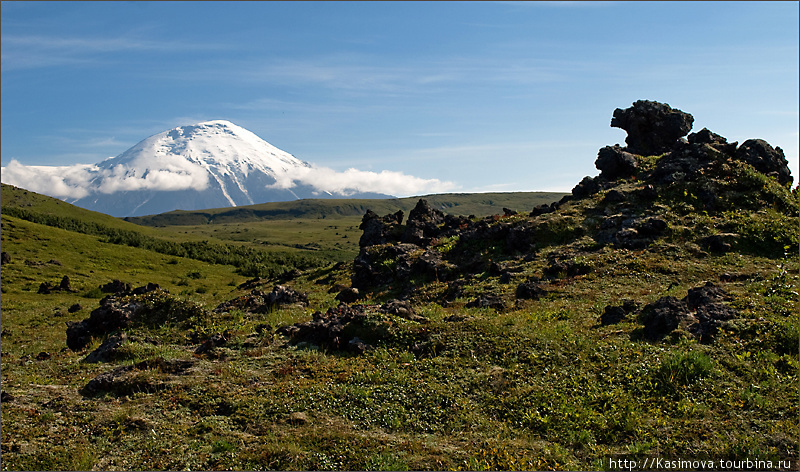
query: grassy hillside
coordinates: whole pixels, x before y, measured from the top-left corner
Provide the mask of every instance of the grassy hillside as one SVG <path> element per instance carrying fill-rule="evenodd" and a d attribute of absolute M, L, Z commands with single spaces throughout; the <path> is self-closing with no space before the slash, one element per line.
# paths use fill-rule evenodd
<path fill-rule="evenodd" d="M 527 213 L 536 203 L 502 204 L 522 213 L 507 216 L 495 211 L 472 218 L 443 218 L 432 196 L 429 210 L 399 223 L 389 218 L 370 220 L 370 241 L 343 249 L 356 255 L 345 264 L 310 266 L 299 272 L 246 282 L 234 266 L 163 254 L 146 248 L 113 243 L 108 237 L 46 226 L 8 214 L 2 214 L 2 248 L 12 259 L 2 264 L 2 470 L 223 470 L 616 470 L 610 460 L 634 460 L 641 471 L 645 460 L 708 460 L 716 470 L 738 468 L 742 461 L 759 461 L 757 469 L 796 470 L 798 466 L 798 270 L 798 193 L 724 154 L 678 186 L 659 182 L 654 176 L 669 156 L 640 157 L 635 172 L 533 216 Z M 235 219 L 228 225 L 202 223 L 141 229 L 173 243 L 195 238 L 269 250 L 294 244 L 335 248 L 335 242 L 361 238 L 350 219 L 305 215 L 293 223 Z M 66 321 L 87 320 L 93 310 L 116 321 L 95 333 L 85 348 L 67 349 Z M 154 281 L 169 292 L 121 293 L 102 303 L 99 287 L 114 278 L 138 286 Z M 99 363 L 84 362 L 88 355 L 123 332 L 127 337 Z M 74 292 L 37 293 L 42 281 L 57 283 L 66 275 Z M 267 304 L 270 297 L 296 292 L 306 297 Z M 394 213 L 398 207 L 374 208 L 379 215 Z M 337 297 L 347 292 L 356 298 L 341 305 Z M 357 285 L 358 296 L 344 289 Z"/>
<path fill-rule="evenodd" d="M 528 211 L 537 205 L 550 203 L 559 200 L 565 193 L 541 192 L 513 192 L 507 193 L 443 194 L 394 199 L 306 199 L 289 202 L 273 202 L 233 208 L 224 208 L 195 211 L 186 211 L 180 210 L 156 215 L 124 218 L 139 225 L 158 226 L 244 223 L 254 221 L 298 219 L 333 219 L 352 217 L 361 218 L 368 208 L 380 214 L 391 213 L 401 210 L 407 213 L 411 210 L 420 198 L 424 198 L 433 206 L 447 213 L 463 215 L 484 216 L 503 213 L 503 207 L 524 211 Z"/>

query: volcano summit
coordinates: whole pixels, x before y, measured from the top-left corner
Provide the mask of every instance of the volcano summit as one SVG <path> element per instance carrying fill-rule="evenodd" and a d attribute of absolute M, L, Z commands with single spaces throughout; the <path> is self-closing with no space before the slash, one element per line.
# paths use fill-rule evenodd
<path fill-rule="evenodd" d="M 26 166 L 12 160 L 3 170 L 3 182 L 59 198 L 81 207 L 115 216 L 138 216 L 165 212 L 177 209 L 192 210 L 245 205 L 275 201 L 286 201 L 307 198 L 388 198 L 387 192 L 417 192 L 446 189 L 448 185 L 435 179 L 425 180 L 395 172 L 374 173 L 352 169 L 342 172 L 315 166 L 275 147 L 248 130 L 223 119 L 174 128 L 149 137 L 119 155 L 96 164 L 58 167 Z"/>
<path fill-rule="evenodd" d="M 117 216 L 127 216 L 159 213 L 176 209 L 188 210 L 243 205 L 273 201 L 283 201 L 303 198 L 333 196 L 331 192 L 322 192 L 309 185 L 293 185 L 294 178 L 314 169 L 311 165 L 273 146 L 253 133 L 228 121 L 218 120 L 179 127 L 151 136 L 116 157 L 105 160 L 97 165 L 98 175 L 90 181 L 90 187 L 96 189 L 96 193 L 74 201 L 75 205 Z"/>

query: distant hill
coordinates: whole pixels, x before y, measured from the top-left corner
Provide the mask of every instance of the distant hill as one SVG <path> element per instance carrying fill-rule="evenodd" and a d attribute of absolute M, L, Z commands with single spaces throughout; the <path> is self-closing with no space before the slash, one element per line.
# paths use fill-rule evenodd
<path fill-rule="evenodd" d="M 191 225 L 300 218 L 334 218 L 356 216 L 361 216 L 369 209 L 381 214 L 390 213 L 401 210 L 407 213 L 414 207 L 420 198 L 427 200 L 430 206 L 448 214 L 484 216 L 503 213 L 503 207 L 522 212 L 528 212 L 536 205 L 553 203 L 568 194 L 553 192 L 511 192 L 509 193 L 476 193 L 440 194 L 403 198 L 381 199 L 307 199 L 285 202 L 274 202 L 231 208 L 221 208 L 191 211 L 178 210 L 155 215 L 125 218 L 126 221 L 141 225 L 152 226 Z"/>

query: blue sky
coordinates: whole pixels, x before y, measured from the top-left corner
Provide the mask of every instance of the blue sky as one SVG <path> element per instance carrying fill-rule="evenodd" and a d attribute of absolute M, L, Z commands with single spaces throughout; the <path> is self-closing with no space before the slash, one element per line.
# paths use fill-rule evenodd
<path fill-rule="evenodd" d="M 642 98 L 664 102 L 694 115 L 694 132 L 706 127 L 734 142 L 758 137 L 784 149 L 795 179 L 798 175 L 799 2 L 744 2 L 192 2 L 2 2 L 2 100 L 2 163 L 57 166 L 94 163 L 121 153 L 144 138 L 173 127 L 213 119 L 228 119 L 301 159 L 340 171 L 353 167 L 376 172 L 385 170 L 451 183 L 430 191 L 568 191 L 585 175 L 598 175 L 593 163 L 601 146 L 624 142 L 625 132 L 609 126 L 613 111 Z"/>

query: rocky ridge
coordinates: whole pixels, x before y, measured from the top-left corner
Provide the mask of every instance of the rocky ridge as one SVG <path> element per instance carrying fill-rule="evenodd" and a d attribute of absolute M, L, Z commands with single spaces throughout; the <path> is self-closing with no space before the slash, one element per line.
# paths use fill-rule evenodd
<path fill-rule="evenodd" d="M 312 313 L 312 320 L 273 328 L 268 324 L 234 344 L 243 347 L 271 341 L 273 333 L 287 338 L 290 344 L 310 344 L 329 350 L 361 354 L 382 343 L 398 343 L 418 355 L 429 352 L 435 343 L 424 326 L 430 321 L 416 312 L 415 306 L 433 302 L 441 306 L 502 312 L 556 294 L 563 287 L 598 270 L 594 256 L 607 250 L 632 252 L 687 251 L 697 257 L 736 250 L 761 252 L 772 257 L 796 236 L 791 232 L 772 231 L 770 244 L 765 244 L 736 216 L 738 211 L 768 209 L 779 214 L 795 215 L 798 209 L 789 189 L 792 180 L 783 151 L 755 138 L 738 145 L 707 129 L 690 134 L 693 116 L 657 102 L 637 101 L 631 108 L 615 111 L 611 124 L 628 131 L 627 147 L 607 146 L 600 149 L 595 163 L 600 175 L 583 178 L 566 198 L 548 205 L 538 206 L 526 214 L 506 208 L 503 215 L 484 217 L 446 215 L 421 198 L 405 220 L 402 211 L 381 216 L 368 209 L 361 221 L 360 252 L 349 268 L 340 264 L 330 270 L 350 274 L 350 286 L 332 284 L 340 305 Z M 713 342 L 719 329 L 739 317 L 723 289 L 708 281 L 690 290 L 682 300 L 669 295 L 647 304 L 633 300 L 606 306 L 598 321 L 600 326 L 632 321 L 641 325 L 638 336 L 655 342 L 670 336 L 689 336 L 705 343 Z M 95 337 L 110 335 L 85 361 L 104 362 L 115 358 L 114 352 L 129 341 L 124 331 L 132 326 L 176 319 L 169 295 L 155 286 L 135 288 L 116 280 L 100 288 L 111 293 L 86 320 L 68 325 L 66 342 L 72 350 L 81 350 Z M 262 315 L 284 306 L 309 307 L 309 296 L 280 284 L 268 292 L 258 289 L 271 280 L 253 279 L 237 288 L 250 292 L 220 304 L 213 313 L 242 312 Z M 241 333 L 229 331 L 190 335 L 197 356 L 213 356 Z M 686 226 L 697 213 L 719 217 L 720 227 Z M 177 321 L 208 316 L 204 310 L 196 307 Z M 413 336 L 399 335 L 399 326 L 416 325 Z M 470 314 L 448 316 L 444 322 L 465 322 Z M 159 364 L 155 367 L 166 373 L 174 367 Z M 384 303 L 356 302 L 383 299 Z"/>

